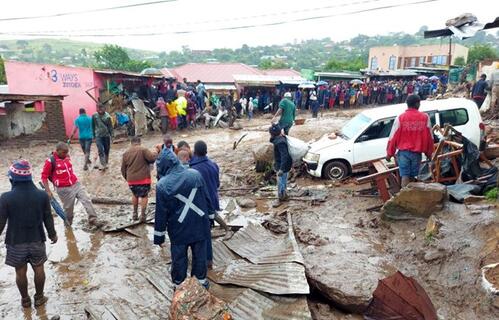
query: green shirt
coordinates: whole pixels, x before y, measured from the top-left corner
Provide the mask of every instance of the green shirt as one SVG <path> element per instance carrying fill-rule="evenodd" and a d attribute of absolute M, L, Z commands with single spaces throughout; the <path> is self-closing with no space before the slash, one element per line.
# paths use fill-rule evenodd
<path fill-rule="evenodd" d="M 113 129 L 112 121 L 110 116 L 106 111 L 102 116 L 97 113 L 93 114 L 92 121 L 94 137 L 112 137 Z"/>
<path fill-rule="evenodd" d="M 282 109 L 281 118 L 280 116 L 279 125 L 282 126 L 291 126 L 293 123 L 295 119 L 295 114 L 296 108 L 294 104 L 291 100 L 287 98 L 283 98 L 280 102 L 279 104 L 279 108 Z"/>

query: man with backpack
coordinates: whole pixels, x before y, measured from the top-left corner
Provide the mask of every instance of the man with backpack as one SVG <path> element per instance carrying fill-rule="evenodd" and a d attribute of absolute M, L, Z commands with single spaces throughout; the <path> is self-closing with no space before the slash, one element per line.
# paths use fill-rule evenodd
<path fill-rule="evenodd" d="M 69 149 L 67 143 L 59 142 L 56 146 L 56 150 L 46 159 L 41 175 L 41 179 L 45 189 L 49 197 L 53 197 L 48 181 L 51 181 L 63 205 L 64 210 L 67 216 L 68 222 L 71 225 L 73 221 L 74 202 L 78 199 L 85 209 L 88 216 L 88 223 L 92 225 L 98 225 L 97 217 L 90 198 L 74 173 L 73 168 L 69 154 Z"/>
<path fill-rule="evenodd" d="M 101 105 L 98 108 L 98 112 L 92 116 L 92 124 L 93 136 L 95 137 L 99 155 L 102 170 L 107 169 L 112 136 L 113 136 L 113 126 L 112 122 L 111 117 L 105 110 L 105 106 Z"/>
<path fill-rule="evenodd" d="M 291 169 L 292 165 L 292 159 L 289 153 L 288 146 L 286 138 L 282 133 L 282 127 L 278 124 L 274 124 L 269 128 L 269 132 L 271 136 L 270 141 L 274 146 L 274 169 L 277 173 L 277 179 L 278 189 L 277 198 L 272 204 L 273 208 L 279 207 L 283 201 L 288 201 L 287 191 L 286 193 L 288 173 Z"/>

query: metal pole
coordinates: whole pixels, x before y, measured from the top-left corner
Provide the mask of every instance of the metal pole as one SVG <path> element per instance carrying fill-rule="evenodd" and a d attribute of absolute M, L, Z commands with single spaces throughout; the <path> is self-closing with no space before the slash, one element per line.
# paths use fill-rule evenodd
<path fill-rule="evenodd" d="M 449 48 L 448 59 L 448 63 L 447 63 L 450 68 L 451 64 L 451 58 L 452 42 L 452 36 L 450 36 L 449 39 Z"/>

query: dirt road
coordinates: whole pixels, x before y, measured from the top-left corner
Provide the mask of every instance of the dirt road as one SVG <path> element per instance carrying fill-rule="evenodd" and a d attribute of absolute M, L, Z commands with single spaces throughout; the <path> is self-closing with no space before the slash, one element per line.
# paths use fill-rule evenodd
<path fill-rule="evenodd" d="M 343 276 L 344 282 L 337 285 L 342 294 L 355 296 L 360 285 L 367 293 L 380 277 L 386 276 L 399 269 L 415 277 L 429 293 L 441 315 L 448 319 L 491 319 L 494 309 L 483 302 L 484 293 L 480 291 L 478 258 L 472 255 L 480 250 L 484 241 L 478 231 L 494 222 L 494 212 L 483 213 L 478 219 L 468 215 L 451 228 L 451 217 L 443 241 L 426 244 L 424 237 L 425 221 L 392 224 L 381 221 L 376 214 L 365 212 L 366 208 L 380 203 L 378 199 L 353 197 L 351 191 L 359 187 L 352 185 L 332 185 L 306 176 L 296 180 L 296 185 L 328 190 L 328 201 L 313 207 L 308 203 L 292 202 L 286 207 L 292 214 L 300 247 L 305 259 L 308 274 L 330 272 Z M 60 219 L 56 218 L 56 228 L 60 239 L 56 245 L 47 244 L 48 262 L 46 266 L 46 294 L 50 299 L 45 307 L 25 310 L 21 309 L 13 269 L 4 265 L 0 265 L 0 319 L 48 319 L 57 314 L 63 319 L 88 319 L 83 309 L 88 305 L 128 305 L 140 319 L 165 319 L 168 303 L 163 295 L 145 280 L 144 272 L 154 267 L 163 268 L 168 278 L 169 249 L 152 245 L 152 225 L 143 225 L 134 229 L 135 236 L 126 232 L 108 233 L 88 228 L 83 208 L 78 203 L 73 230 L 65 229 Z M 254 186 L 260 178 L 254 172 L 251 150 L 257 145 L 268 140 L 268 119 L 256 119 L 250 123 L 243 121 L 244 130 L 237 131 L 222 129 L 189 131 L 173 134 L 174 143 L 184 139 L 192 146 L 197 139 L 204 139 L 208 145 L 208 155 L 218 163 L 221 169 L 222 189 L 248 187 Z M 112 145 L 109 171 L 103 172 L 96 170 L 82 171 L 83 157 L 78 145 L 72 144 L 71 153 L 77 174 L 92 196 L 129 199 L 129 189 L 119 173 L 121 156 L 129 144 L 121 143 Z M 311 140 L 340 127 L 352 114 L 329 114 L 319 120 L 309 119 L 304 125 L 293 127 L 291 134 L 305 140 Z M 38 182 L 43 162 L 53 147 L 49 145 L 38 145 L 33 147 L 2 150 L 0 172 L 6 172 L 11 161 L 20 157 L 29 159 L 34 167 L 34 176 Z M 360 316 L 345 314 L 331 306 L 320 292 L 315 291 L 308 301 L 314 319 L 356 319 Z M 116 216 L 132 214 L 130 206 L 110 206 L 96 205 L 100 220 L 107 221 Z M 440 265 L 437 259 L 427 264 L 421 257 L 431 246 L 447 248 L 445 261 Z M 257 200 L 257 209 L 252 209 L 251 214 L 258 215 L 264 219 L 273 218 L 276 211 L 271 209 L 268 200 Z M 151 135 L 143 138 L 143 144 L 151 148 L 162 141 L 160 135 Z M 10 189 L 7 178 L 3 173 L 0 177 L 0 193 Z M 449 215 L 467 215 L 462 208 L 450 207 Z M 248 133 L 236 150 L 232 150 L 233 142 Z M 222 202 L 226 203 L 234 192 L 222 192 Z M 6 256 L 2 235 L 0 249 L 0 261 Z M 254 198 L 258 196 L 247 192 L 238 194 Z M 31 284 L 29 292 L 35 291 Z"/>

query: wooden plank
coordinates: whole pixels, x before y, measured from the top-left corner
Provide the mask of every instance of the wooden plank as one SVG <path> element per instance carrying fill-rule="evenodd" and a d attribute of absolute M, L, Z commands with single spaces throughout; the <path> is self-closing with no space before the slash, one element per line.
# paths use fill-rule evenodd
<path fill-rule="evenodd" d="M 390 173 L 395 172 L 399 169 L 398 167 L 394 167 L 389 169 L 384 172 L 380 172 L 372 174 L 356 179 L 357 183 L 361 183 L 360 184 L 376 179 L 377 177 L 384 176 L 388 176 Z"/>
<path fill-rule="evenodd" d="M 377 172 L 383 172 L 390 169 L 380 160 L 376 161 L 375 161 L 372 163 Z"/>
<path fill-rule="evenodd" d="M 454 150 L 456 151 L 452 151 L 447 153 L 441 154 L 437 156 L 437 159 L 441 159 L 454 156 L 459 155 L 464 152 L 462 151 L 464 150 Z"/>

